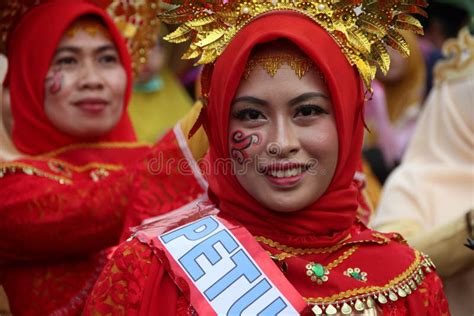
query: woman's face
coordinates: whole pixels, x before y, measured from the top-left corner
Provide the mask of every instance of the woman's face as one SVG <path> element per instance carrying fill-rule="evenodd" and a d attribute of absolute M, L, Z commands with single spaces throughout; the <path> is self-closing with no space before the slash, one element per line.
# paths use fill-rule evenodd
<path fill-rule="evenodd" d="M 232 105 L 229 129 L 229 148 L 238 181 L 246 191 L 265 207 L 278 212 L 291 212 L 299 210 L 315 202 L 327 189 L 336 169 L 338 154 L 338 139 L 334 114 L 329 93 L 323 80 L 317 71 L 311 69 L 300 79 L 289 66 L 283 64 L 273 78 L 260 65 L 253 70 L 248 78 L 242 80 Z"/>
<path fill-rule="evenodd" d="M 84 138 L 94 138 L 105 134 L 114 128 L 122 116 L 126 86 L 126 74 L 120 60 L 118 52 L 114 44 L 107 34 L 104 28 L 97 23 L 98 32 L 76 28 L 73 33 L 66 32 L 58 46 L 45 81 L 45 112 L 48 118 L 57 129 L 69 135 Z"/>

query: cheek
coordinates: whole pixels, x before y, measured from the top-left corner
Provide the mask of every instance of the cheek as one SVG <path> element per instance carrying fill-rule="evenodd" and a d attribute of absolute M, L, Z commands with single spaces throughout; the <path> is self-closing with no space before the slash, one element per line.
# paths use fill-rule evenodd
<path fill-rule="evenodd" d="M 62 108 L 66 108 L 70 101 L 70 94 L 75 82 L 73 74 L 66 73 L 61 71 L 61 72 L 52 73 L 47 76 L 45 80 L 45 88 L 44 101 L 45 109 L 52 108 L 50 109 L 59 110 Z"/>
<path fill-rule="evenodd" d="M 302 143 L 306 150 L 312 157 L 317 159 L 322 162 L 324 161 L 328 162 L 331 161 L 335 163 L 337 162 L 338 154 L 338 137 L 336 127 L 334 122 L 328 122 L 322 126 L 320 126 L 316 129 L 306 129 L 302 135 L 301 139 Z"/>
<path fill-rule="evenodd" d="M 107 74 L 109 85 L 111 88 L 112 92 L 115 96 L 119 98 L 123 98 L 125 94 L 127 83 L 127 79 L 125 71 L 123 67 L 119 67 L 116 71 L 113 71 Z"/>
<path fill-rule="evenodd" d="M 230 155 L 234 160 L 240 164 L 244 163 L 253 156 L 259 153 L 265 142 L 264 141 L 263 133 L 260 131 L 248 131 L 244 129 L 235 128 L 230 130 L 229 137 L 229 147 Z"/>

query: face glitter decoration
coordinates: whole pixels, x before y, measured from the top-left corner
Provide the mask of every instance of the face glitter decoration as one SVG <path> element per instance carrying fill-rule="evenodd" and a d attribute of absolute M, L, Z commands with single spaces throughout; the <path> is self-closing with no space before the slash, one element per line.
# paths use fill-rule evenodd
<path fill-rule="evenodd" d="M 63 75 L 61 69 L 62 68 L 56 68 L 51 70 L 52 73 L 47 76 L 45 80 L 46 85 L 48 90 L 50 94 L 55 95 L 59 93 L 63 84 Z"/>
<path fill-rule="evenodd" d="M 238 163 L 242 165 L 249 157 L 247 150 L 254 144 L 260 144 L 261 140 L 261 135 L 258 133 L 254 133 L 246 135 L 245 133 L 240 130 L 238 130 L 232 133 L 231 142 L 231 147 L 230 149 L 232 158 L 236 159 Z"/>

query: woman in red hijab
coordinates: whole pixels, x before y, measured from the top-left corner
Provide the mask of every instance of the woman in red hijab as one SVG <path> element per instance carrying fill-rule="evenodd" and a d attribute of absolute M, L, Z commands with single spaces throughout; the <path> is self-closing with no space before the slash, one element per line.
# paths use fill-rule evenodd
<path fill-rule="evenodd" d="M 206 53 L 205 44 L 214 45 L 218 56 L 203 77 L 203 90 L 209 101 L 201 118 L 210 141 L 209 203 L 202 203 L 167 214 L 146 225 L 137 228 L 132 238 L 120 246 L 103 271 L 88 301 L 85 314 L 168 315 L 297 315 L 301 314 L 332 315 L 338 314 L 381 315 L 450 315 L 440 280 L 427 256 L 409 247 L 397 233 L 381 234 L 368 228 L 357 219 L 357 190 L 352 180 L 360 157 L 364 125 L 362 118 L 364 99 L 362 76 L 349 62 L 341 48 L 325 29 L 297 9 L 261 9 L 279 5 L 278 0 L 271 3 L 239 2 L 236 11 L 243 26 L 232 34 L 231 40 L 220 54 L 219 46 L 204 36 L 198 37 L 197 47 Z M 215 22 L 217 18 L 197 16 L 202 24 Z M 266 12 L 244 21 L 252 9 Z M 216 39 L 219 29 L 210 33 L 208 24 L 206 30 Z M 178 8 L 177 12 L 181 18 L 186 15 Z M 197 23 L 183 25 L 192 29 Z M 324 11 L 325 4 L 316 8 Z M 209 4 L 205 12 L 213 10 Z"/>
<path fill-rule="evenodd" d="M 182 173 L 176 163 L 181 160 L 181 168 L 189 168 L 188 161 L 176 133 L 171 132 L 154 146 L 136 143 L 135 135 L 127 113 L 127 107 L 131 90 L 131 59 L 124 39 L 105 10 L 86 1 L 54 0 L 35 6 L 25 13 L 9 35 L 8 50 L 9 67 L 4 86 L 9 92 L 13 118 L 12 141 L 25 158 L 0 162 L 0 281 L 8 296 L 11 310 L 14 315 L 72 315 L 80 312 L 87 296 L 107 259 L 108 248 L 117 244 L 123 230 L 149 216 L 140 213 L 141 207 L 152 214 L 166 212 L 187 203 L 203 192 L 203 185 L 190 173 Z M 133 195 L 134 209 L 129 209 Z M 167 159 L 172 162 L 162 168 Z M 135 212 L 126 218 L 126 212 Z"/>

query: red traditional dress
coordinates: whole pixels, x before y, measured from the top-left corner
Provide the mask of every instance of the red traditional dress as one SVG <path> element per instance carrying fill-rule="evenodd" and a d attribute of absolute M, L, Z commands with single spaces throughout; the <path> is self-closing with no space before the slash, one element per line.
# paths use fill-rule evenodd
<path fill-rule="evenodd" d="M 0 163 L 0 281 L 8 296 L 13 315 L 72 315 L 80 313 L 86 299 L 110 252 L 108 248 L 117 244 L 123 230 L 128 230 L 129 225 L 138 225 L 144 217 L 169 211 L 189 202 L 205 191 L 205 180 L 194 177 L 193 168 L 194 160 L 188 149 L 179 124 L 154 146 L 136 143 L 135 136 L 126 108 L 117 126 L 108 134 L 87 143 L 58 131 L 48 120 L 44 111 L 44 80 L 59 41 L 70 24 L 83 15 L 97 15 L 106 25 L 115 44 L 127 76 L 127 87 L 124 105 L 128 105 L 131 89 L 131 61 L 125 42 L 114 23 L 105 11 L 84 1 L 57 0 L 39 5 L 25 14 L 10 36 L 8 60 L 9 69 L 4 86 L 9 88 L 14 122 L 12 137 L 15 146 L 28 156 L 22 159 Z M 132 199 L 137 208 L 131 208 Z M 139 213 L 146 208 L 146 213 Z"/>
<path fill-rule="evenodd" d="M 359 74 L 349 63 L 340 48 L 324 29 L 302 14 L 291 12 L 271 12 L 254 19 L 239 31 L 215 62 L 210 81 L 208 106 L 205 110 L 205 126 L 210 142 L 210 154 L 209 196 L 213 204 L 205 204 L 167 214 L 151 223 L 138 228 L 133 237 L 119 247 L 99 278 L 86 306 L 85 315 L 204 315 L 241 313 L 271 315 L 281 312 L 287 315 L 305 314 L 328 315 L 342 314 L 391 315 L 450 315 L 440 281 L 429 258 L 408 246 L 398 234 L 382 234 L 367 228 L 356 217 L 358 205 L 358 191 L 353 179 L 359 160 L 363 135 L 363 114 L 364 95 Z M 337 125 L 339 146 L 338 162 L 334 177 L 326 192 L 313 204 L 293 213 L 278 213 L 265 208 L 249 195 L 232 174 L 219 172 L 217 159 L 230 159 L 228 137 L 230 107 L 251 51 L 256 45 L 281 38 L 287 39 L 299 47 L 318 67 L 326 80 L 330 92 Z M 246 268 L 241 270 L 241 262 L 247 262 Z"/>

